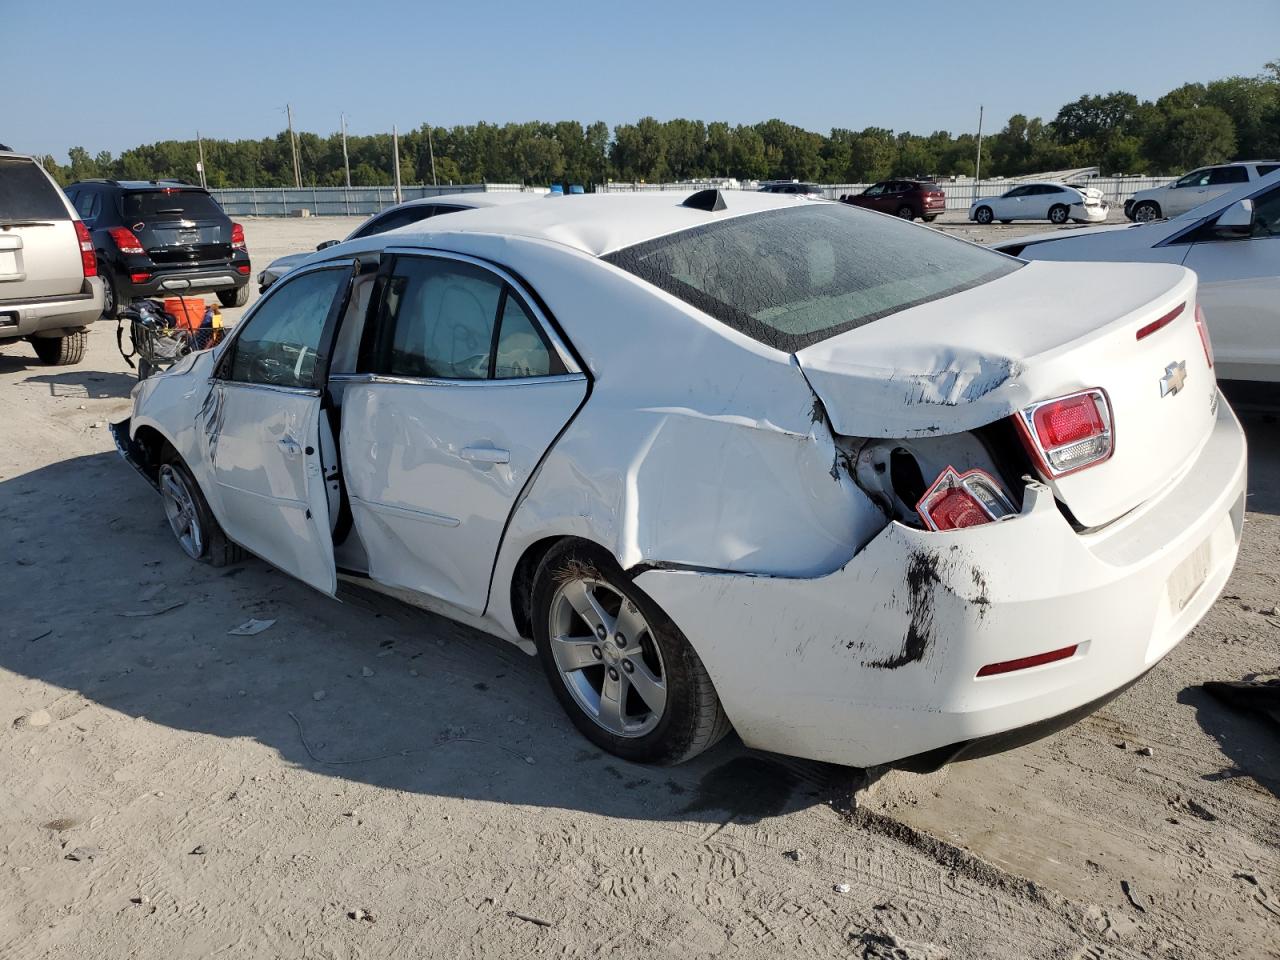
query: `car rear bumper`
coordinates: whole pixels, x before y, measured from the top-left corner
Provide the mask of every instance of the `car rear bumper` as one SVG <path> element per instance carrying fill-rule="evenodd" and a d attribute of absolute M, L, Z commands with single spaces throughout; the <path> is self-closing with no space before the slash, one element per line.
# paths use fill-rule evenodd
<path fill-rule="evenodd" d="M 240 264 L 233 261 L 223 264 L 195 268 L 153 269 L 150 279 L 140 283 L 131 281 L 128 274 L 118 274 L 116 281 L 122 299 L 161 297 L 189 293 L 230 290 L 245 286 L 250 280 L 250 273 L 240 273 L 237 268 Z"/>
<path fill-rule="evenodd" d="M 796 579 L 674 569 L 649 569 L 635 580 L 683 629 L 699 654 L 740 737 L 754 748 L 866 767 L 931 753 L 944 759 L 970 744 L 1079 714 L 1137 679 L 1169 652 L 1208 611 L 1234 567 L 1243 520 L 1246 468 L 1244 435 L 1228 405 L 1220 401 L 1215 428 L 1193 465 L 1159 496 L 1102 529 L 1081 534 L 1072 528 L 1042 484 L 1029 485 L 1022 513 L 1013 520 L 938 534 L 891 523 L 842 568 L 824 577 Z M 980 668 L 1075 645 L 1074 654 L 1056 662 L 979 678 Z"/>
<path fill-rule="evenodd" d="M 1109 214 L 1109 206 L 1105 204 L 1093 205 L 1075 204 L 1070 207 L 1070 218 L 1092 223 L 1104 222 Z"/>
<path fill-rule="evenodd" d="M 87 278 L 80 293 L 67 297 L 38 298 L 26 301 L 0 302 L 0 340 L 30 336 L 55 335 L 64 330 L 69 332 L 92 324 L 101 316 L 103 308 L 103 291 L 101 279 Z"/>

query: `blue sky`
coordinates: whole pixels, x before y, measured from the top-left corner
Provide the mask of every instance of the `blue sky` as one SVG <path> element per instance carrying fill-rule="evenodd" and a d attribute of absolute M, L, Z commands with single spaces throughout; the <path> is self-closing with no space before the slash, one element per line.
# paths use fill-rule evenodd
<path fill-rule="evenodd" d="M 481 0 L 444 4 L 392 0 L 226 3 L 168 1 L 162 15 L 82 0 L 55 3 L 0 0 L 0 39 L 7 78 L 0 117 L 0 140 L 20 151 L 64 156 L 72 145 L 113 152 L 159 139 L 263 137 L 285 127 L 284 103 L 291 102 L 299 129 L 330 133 L 344 110 L 354 134 L 434 124 L 571 119 L 622 123 L 647 115 L 749 123 L 776 116 L 811 129 L 876 126 L 918 132 L 975 130 L 978 104 L 986 104 L 986 130 L 999 129 L 1013 112 L 1051 119 L 1060 105 L 1082 94 L 1124 89 L 1150 99 L 1183 82 L 1262 72 L 1264 62 L 1280 58 L 1280 0 L 1120 0 L 1055 3 L 984 2 L 944 3 L 699 2 L 501 4 Z"/>

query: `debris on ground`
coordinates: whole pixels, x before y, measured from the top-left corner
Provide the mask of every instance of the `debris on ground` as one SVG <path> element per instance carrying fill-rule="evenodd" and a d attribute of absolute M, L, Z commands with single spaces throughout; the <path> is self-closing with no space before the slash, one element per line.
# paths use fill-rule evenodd
<path fill-rule="evenodd" d="M 366 678 L 370 678 L 374 676 L 375 672 L 369 667 L 366 666 L 362 668 L 361 673 L 362 677 Z"/>
<path fill-rule="evenodd" d="M 842 894 L 846 894 L 851 892 L 851 888 L 850 884 L 841 882 L 834 885 L 833 888 L 834 892 Z"/>
<path fill-rule="evenodd" d="M 327 694 L 325 690 L 316 690 L 312 695 L 313 700 L 318 701 L 324 700 Z"/>
<path fill-rule="evenodd" d="M 347 913 L 348 918 L 353 920 L 366 922 L 371 924 L 376 922 L 376 919 L 372 912 L 361 909 L 356 909 Z"/>
<path fill-rule="evenodd" d="M 796 863 L 803 862 L 805 858 L 804 852 L 796 848 L 795 850 L 785 851 L 784 856 Z"/>
<path fill-rule="evenodd" d="M 1149 757 L 1153 756 L 1153 749 L 1149 746 L 1140 747 L 1136 752 L 1138 756 Z"/>
<path fill-rule="evenodd" d="M 178 608 L 184 606 L 186 602 L 185 600 L 177 600 L 162 606 L 149 609 L 134 610 L 121 612 L 119 615 L 127 618 L 144 618 L 158 616 Z"/>
<path fill-rule="evenodd" d="M 199 856 L 207 855 L 207 848 L 202 844 L 198 844 L 190 851 L 190 855 Z"/>
<path fill-rule="evenodd" d="M 508 911 L 507 915 L 512 918 L 537 925 L 541 927 L 552 927 L 553 923 L 544 919 L 524 914 L 514 911 Z"/>
<path fill-rule="evenodd" d="M 276 619 L 267 619 L 261 620 L 252 618 L 239 626 L 228 631 L 228 635 L 235 636 L 254 636 L 270 628 L 276 623 Z"/>
<path fill-rule="evenodd" d="M 78 846 L 65 854 L 64 859 L 77 862 L 97 860 L 101 855 L 101 850 L 94 846 Z"/>
<path fill-rule="evenodd" d="M 1146 907 L 1140 900 L 1135 886 L 1129 880 L 1121 880 L 1120 885 L 1122 890 L 1132 906 L 1140 912 L 1146 912 Z"/>
<path fill-rule="evenodd" d="M 46 710 L 40 709 L 19 717 L 13 721 L 14 728 L 41 728 L 49 725 L 52 721 L 52 717 Z"/>

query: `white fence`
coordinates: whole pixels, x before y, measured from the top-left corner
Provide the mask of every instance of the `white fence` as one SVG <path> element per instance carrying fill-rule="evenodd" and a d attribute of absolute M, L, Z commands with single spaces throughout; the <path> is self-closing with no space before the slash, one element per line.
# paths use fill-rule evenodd
<path fill-rule="evenodd" d="M 946 206 L 948 210 L 967 210 L 974 199 L 998 196 L 1017 185 L 1019 181 L 996 179 L 979 181 L 967 180 L 944 180 L 938 180 L 938 186 L 946 193 Z M 1117 208 L 1137 191 L 1164 185 L 1173 181 L 1172 177 L 1095 177 L 1079 183 L 1100 190 L 1107 201 Z M 689 191 L 711 188 L 725 189 L 724 185 L 709 181 L 678 183 L 633 183 L 611 182 L 597 186 L 597 192 Z M 871 183 L 820 184 L 823 196 L 837 200 L 841 195 L 862 193 Z"/>
<path fill-rule="evenodd" d="M 379 212 L 396 202 L 394 186 L 379 187 L 229 188 L 209 190 L 227 214 L 233 216 L 287 216 L 306 209 L 313 216 L 368 216 Z M 447 194 L 474 192 L 517 192 L 527 190 L 546 192 L 535 188 L 525 188 L 518 184 L 490 184 L 439 185 L 438 186 L 406 185 L 400 190 L 404 201 Z"/>

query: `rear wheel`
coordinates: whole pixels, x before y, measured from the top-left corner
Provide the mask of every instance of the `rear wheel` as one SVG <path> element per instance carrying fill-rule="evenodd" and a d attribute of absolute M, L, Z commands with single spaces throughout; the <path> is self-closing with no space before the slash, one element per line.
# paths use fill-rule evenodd
<path fill-rule="evenodd" d="M 247 284 L 230 290 L 218 291 L 217 296 L 223 307 L 242 307 L 247 303 L 249 296 L 249 286 Z"/>
<path fill-rule="evenodd" d="M 31 342 L 37 356 L 44 364 L 58 366 L 78 364 L 83 358 L 87 342 L 88 331 L 78 331 L 61 337 L 32 337 Z"/>
<path fill-rule="evenodd" d="M 669 764 L 683 762 L 713 745 L 731 728 L 704 666 L 682 633 L 658 606 L 626 576 L 606 551 L 580 541 L 567 541 L 551 549 L 540 564 L 534 578 L 533 613 L 534 632 L 540 658 L 556 696 L 580 732 L 599 747 L 630 761 Z"/>
<path fill-rule="evenodd" d="M 1162 213 L 1160 207 L 1156 202 L 1147 200 L 1140 202 L 1134 205 L 1132 212 L 1132 219 L 1136 222 L 1140 223 L 1149 222 L 1161 219 Z"/>
<path fill-rule="evenodd" d="M 994 218 L 992 209 L 986 206 L 981 206 L 974 212 L 974 218 L 977 223 L 984 225 L 990 224 Z"/>
<path fill-rule="evenodd" d="M 909 205 L 903 205 L 897 209 L 897 217 L 911 221 L 915 218 L 915 212 Z"/>
<path fill-rule="evenodd" d="M 98 274 L 101 279 L 103 287 L 103 307 L 102 316 L 107 319 L 115 319 L 120 306 L 117 290 L 112 273 L 105 265 L 98 262 Z"/>
<path fill-rule="evenodd" d="M 226 566 L 238 562 L 244 558 L 243 550 L 227 539 L 212 513 L 195 480 L 181 459 L 174 455 L 160 466 L 157 479 L 167 520 L 180 548 L 192 559 L 218 567 Z"/>
<path fill-rule="evenodd" d="M 1048 213 L 1048 217 L 1051 222 L 1058 225 L 1065 224 L 1069 218 L 1069 209 L 1066 205 L 1060 204 L 1055 204 L 1050 209 Z"/>
<path fill-rule="evenodd" d="M 925 223 L 931 223 L 936 220 L 938 215 L 931 216 L 926 216 L 922 218 Z"/>

